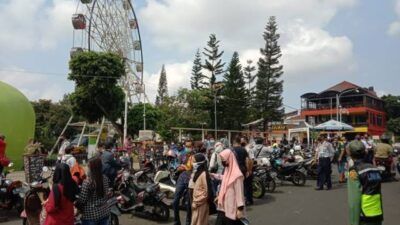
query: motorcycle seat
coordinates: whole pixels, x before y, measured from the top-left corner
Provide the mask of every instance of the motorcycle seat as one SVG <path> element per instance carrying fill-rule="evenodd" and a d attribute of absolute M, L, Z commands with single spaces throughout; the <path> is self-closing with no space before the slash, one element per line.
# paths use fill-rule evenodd
<path fill-rule="evenodd" d="M 286 163 L 282 165 L 283 168 L 294 167 L 298 166 L 299 164 L 300 163 L 289 162 L 291 163 Z"/>
<path fill-rule="evenodd" d="M 141 192 L 145 191 L 150 193 L 151 192 L 152 192 L 157 188 L 158 184 L 140 184 L 135 186 L 137 187 L 135 188 L 137 192 Z"/>

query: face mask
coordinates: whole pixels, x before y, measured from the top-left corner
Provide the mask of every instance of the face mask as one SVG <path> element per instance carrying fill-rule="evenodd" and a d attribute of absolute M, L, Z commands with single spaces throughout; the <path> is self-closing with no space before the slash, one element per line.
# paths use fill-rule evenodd
<path fill-rule="evenodd" d="M 197 171 L 200 166 L 200 164 L 198 163 L 193 163 L 193 170 L 196 171 Z"/>

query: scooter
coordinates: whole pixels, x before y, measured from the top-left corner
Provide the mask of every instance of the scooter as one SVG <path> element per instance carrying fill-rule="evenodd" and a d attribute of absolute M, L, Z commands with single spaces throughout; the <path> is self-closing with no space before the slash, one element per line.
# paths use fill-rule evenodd
<path fill-rule="evenodd" d="M 23 225 L 36 224 L 45 219 L 42 213 L 42 203 L 48 198 L 50 191 L 48 180 L 52 177 L 53 169 L 51 172 L 50 176 L 43 178 L 44 173 L 46 173 L 51 170 L 47 167 L 43 167 L 42 172 L 38 180 L 33 182 L 29 184 L 25 183 L 25 185 L 29 187 L 27 191 L 24 196 L 24 209 L 21 214 L 21 217 L 23 221 Z"/>
<path fill-rule="evenodd" d="M 374 162 L 378 169 L 379 169 L 383 172 L 381 172 L 382 178 L 384 181 L 391 181 L 395 180 L 396 172 L 392 170 L 393 160 L 394 160 L 392 155 L 387 158 L 374 158 Z"/>
<path fill-rule="evenodd" d="M 161 221 L 167 221 L 169 218 L 169 209 L 167 205 L 166 199 L 166 195 L 160 191 L 160 188 L 158 184 L 142 184 L 144 183 L 138 184 L 137 181 L 139 174 L 132 175 L 125 173 L 123 180 L 118 188 L 118 195 L 116 204 L 117 208 L 123 212 L 130 212 L 134 215 L 140 216 L 145 218 L 149 218 Z"/>
<path fill-rule="evenodd" d="M 302 163 L 283 163 L 281 159 L 279 158 L 273 157 L 269 160 L 271 160 L 271 176 L 275 179 L 277 179 L 283 182 L 284 181 L 288 181 L 292 182 L 295 186 L 304 186 L 306 182 L 306 178 L 305 173 L 301 171 L 305 169 L 302 168 Z"/>
<path fill-rule="evenodd" d="M 0 208 L 3 209 L 9 210 L 14 209 L 16 209 L 19 214 L 22 212 L 23 208 L 23 197 L 19 194 L 23 192 L 23 183 L 20 181 L 11 181 L 13 180 L 7 178 L 7 176 L 10 172 L 9 171 L 5 171 L 4 173 L 0 175 Z M 9 163 L 8 168 L 12 168 L 13 167 L 13 163 Z"/>

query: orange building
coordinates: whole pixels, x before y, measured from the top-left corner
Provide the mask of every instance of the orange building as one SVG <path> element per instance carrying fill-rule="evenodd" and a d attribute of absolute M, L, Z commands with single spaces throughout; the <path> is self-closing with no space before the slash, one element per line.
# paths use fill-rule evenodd
<path fill-rule="evenodd" d="M 386 129 L 386 115 L 384 111 L 384 103 L 377 95 L 373 87 L 365 88 L 356 85 L 346 81 L 344 81 L 320 93 L 307 93 L 301 96 L 302 103 L 301 110 L 301 117 L 305 119 L 305 121 L 312 125 L 317 125 L 331 119 L 335 119 L 351 125 L 355 128 L 353 133 L 367 133 L 374 136 L 378 136 L 384 133 Z"/>

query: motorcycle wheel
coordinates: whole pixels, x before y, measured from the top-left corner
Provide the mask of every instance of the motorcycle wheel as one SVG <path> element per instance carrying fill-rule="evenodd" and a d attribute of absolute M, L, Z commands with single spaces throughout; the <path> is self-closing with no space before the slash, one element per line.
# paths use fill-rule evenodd
<path fill-rule="evenodd" d="M 111 212 L 109 223 L 109 225 L 119 225 L 119 220 L 118 216 L 112 213 Z"/>
<path fill-rule="evenodd" d="M 164 222 L 168 221 L 170 216 L 170 212 L 168 206 L 162 202 L 159 202 L 159 204 L 155 205 L 154 211 L 158 219 L 159 220 Z"/>
<path fill-rule="evenodd" d="M 258 199 L 262 198 L 265 194 L 265 186 L 262 180 L 258 177 L 254 177 L 253 180 L 252 184 L 253 192 L 253 197 Z"/>
<path fill-rule="evenodd" d="M 292 178 L 292 183 L 296 186 L 304 186 L 306 182 L 306 177 L 303 173 L 299 171 L 295 171 L 292 175 L 291 180 Z"/>
<path fill-rule="evenodd" d="M 267 192 L 269 193 L 273 193 L 275 191 L 276 187 L 276 183 L 274 179 L 270 178 L 268 178 L 265 183 L 265 187 Z"/>

